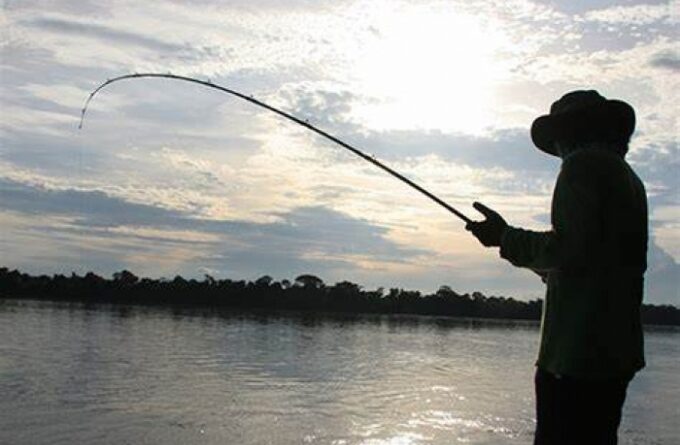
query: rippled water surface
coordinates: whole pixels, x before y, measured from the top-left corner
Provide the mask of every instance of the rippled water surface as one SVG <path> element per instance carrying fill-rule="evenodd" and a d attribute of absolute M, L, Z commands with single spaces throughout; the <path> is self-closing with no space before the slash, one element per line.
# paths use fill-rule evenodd
<path fill-rule="evenodd" d="M 315 318 L 303 315 L 260 315 L 180 309 L 108 306 L 0 300 L 0 443 L 15 444 L 343 444 L 385 445 L 446 444 L 530 444 L 533 432 L 533 364 L 539 330 L 534 323 L 494 323 L 420 317 Z M 631 384 L 620 435 L 622 444 L 680 444 L 680 333 L 677 329 L 646 332 L 648 366 Z"/>

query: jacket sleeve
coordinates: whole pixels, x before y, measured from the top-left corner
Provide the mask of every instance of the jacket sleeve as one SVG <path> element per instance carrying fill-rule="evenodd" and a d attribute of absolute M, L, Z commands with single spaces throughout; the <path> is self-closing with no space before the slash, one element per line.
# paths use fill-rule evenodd
<path fill-rule="evenodd" d="M 557 180 L 553 197 L 552 214 L 552 231 L 538 232 L 509 226 L 503 234 L 501 241 L 500 255 L 518 267 L 530 268 L 543 275 L 548 271 L 558 268 L 574 268 L 587 267 L 598 261 L 599 255 L 598 248 L 601 238 L 601 223 L 597 175 L 597 169 L 586 156 L 576 154 L 563 162 L 562 168 Z"/>

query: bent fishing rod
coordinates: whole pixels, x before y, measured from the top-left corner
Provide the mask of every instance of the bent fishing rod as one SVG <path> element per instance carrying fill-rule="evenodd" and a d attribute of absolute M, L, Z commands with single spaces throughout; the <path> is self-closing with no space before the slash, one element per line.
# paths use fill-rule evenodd
<path fill-rule="evenodd" d="M 328 139 L 383 170 L 426 196 L 465 222 L 470 223 L 471 219 L 435 195 L 373 157 L 311 124 L 306 120 L 301 119 L 243 93 L 215 84 L 210 81 L 168 73 L 133 73 L 109 79 L 98 87 L 89 95 L 81 112 L 81 118 L 78 128 L 82 129 L 85 116 L 89 105 L 96 94 L 110 84 L 127 79 L 150 78 L 161 78 L 179 80 L 197 84 L 223 92 L 234 96 L 277 114 L 306 128 Z"/>

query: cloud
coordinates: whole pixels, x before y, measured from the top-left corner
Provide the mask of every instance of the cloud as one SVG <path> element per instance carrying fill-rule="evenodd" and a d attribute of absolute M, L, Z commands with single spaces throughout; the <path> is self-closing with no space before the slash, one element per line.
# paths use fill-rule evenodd
<path fill-rule="evenodd" d="M 648 25 L 656 22 L 668 20 L 671 16 L 671 4 L 642 4 L 627 6 L 616 6 L 603 9 L 593 10 L 586 12 L 584 16 L 586 20 L 611 24 Z"/>
<path fill-rule="evenodd" d="M 48 134 L 21 132 L 10 130 L 0 135 L 2 146 L 0 153 L 0 163 L 0 179 L 18 175 L 27 171 L 53 178 L 67 178 L 72 182 L 92 172 L 100 175 L 112 169 L 121 167 L 111 155 L 100 150 L 92 150 L 84 139 L 77 139 L 60 134 Z M 71 135 L 75 132 L 75 127 L 71 127 Z"/>
<path fill-rule="evenodd" d="M 119 30 L 102 24 L 88 23 L 72 20 L 53 18 L 41 18 L 27 23 L 28 26 L 63 34 L 72 34 L 79 37 L 88 37 L 100 39 L 108 43 L 121 44 L 139 46 L 155 51 L 162 51 L 173 52 L 183 50 L 185 46 L 166 42 L 162 40 L 147 36 L 143 34 Z"/>
<path fill-rule="evenodd" d="M 221 10 L 226 6 L 231 10 L 243 12 L 243 11 L 256 12 L 265 10 L 269 11 L 286 12 L 293 10 L 300 10 L 304 11 L 328 9 L 333 7 L 314 0 L 288 0 L 284 3 L 277 0 L 249 0 L 246 2 L 232 2 L 226 5 L 220 0 L 168 0 L 172 3 L 178 4 L 183 6 L 187 5 L 204 7 L 205 6 Z M 347 1 L 334 2 L 332 4 L 351 3 Z"/>
<path fill-rule="evenodd" d="M 111 197 L 100 191 L 85 191 L 70 189 L 61 190 L 37 186 L 32 186 L 9 180 L 0 180 L 0 196 L 4 209 L 32 215 L 39 215 L 43 214 L 75 217 L 80 225 L 88 226 L 102 226 L 113 227 L 123 225 L 132 225 L 155 226 L 180 217 L 181 213 L 147 205 L 128 202 L 120 199 Z"/>
<path fill-rule="evenodd" d="M 650 60 L 650 65 L 654 67 L 671 70 L 672 71 L 680 71 L 680 57 L 677 52 L 671 51 L 666 51 L 660 52 L 652 56 Z"/>
<path fill-rule="evenodd" d="M 253 270 L 280 276 L 293 275 L 310 272 L 334 280 L 348 278 L 360 273 L 356 258 L 364 258 L 378 264 L 385 264 L 386 269 L 391 264 L 397 263 L 406 266 L 418 261 L 419 256 L 426 254 L 425 251 L 398 245 L 386 238 L 386 229 L 355 218 L 321 207 L 299 208 L 280 216 L 280 222 L 258 226 L 255 232 L 238 234 L 238 238 L 246 243 L 241 247 L 228 246 L 226 250 L 216 252 L 208 261 L 209 267 L 219 270 L 225 270 L 247 276 L 252 274 Z"/>
<path fill-rule="evenodd" d="M 530 139 L 528 128 L 491 129 L 485 135 L 475 135 L 437 130 L 375 130 L 354 121 L 351 114 L 352 103 L 358 100 L 357 96 L 349 91 L 330 88 L 325 90 L 320 84 L 308 84 L 283 91 L 281 95 L 288 104 L 286 108 L 293 114 L 325 130 L 364 151 L 389 160 L 432 155 L 461 164 L 482 168 L 501 168 L 512 171 L 555 172 L 556 158 L 544 154 L 536 149 Z"/>
<path fill-rule="evenodd" d="M 652 240 L 649 245 L 648 260 L 649 266 L 645 276 L 645 302 L 653 304 L 671 304 L 680 307 L 680 264 L 670 255 L 659 246 Z"/>
<path fill-rule="evenodd" d="M 352 109 L 352 103 L 357 100 L 357 95 L 346 89 L 339 89 L 336 85 L 315 82 L 293 83 L 289 82 L 277 92 L 277 100 L 284 100 L 291 115 L 307 120 L 315 126 L 347 125 L 349 121 Z"/>
<path fill-rule="evenodd" d="M 153 252 L 163 252 L 171 246 L 189 251 L 191 246 L 199 248 L 185 258 L 185 264 L 178 260 L 177 266 L 194 274 L 198 267 L 251 274 L 254 269 L 260 273 L 281 273 L 292 270 L 321 273 L 341 269 L 346 275 L 356 268 L 354 257 L 363 256 L 377 263 L 384 262 L 409 264 L 426 251 L 399 245 L 387 238 L 387 229 L 323 207 L 309 207 L 278 214 L 279 222 L 261 224 L 235 220 L 214 220 L 191 217 L 186 213 L 145 204 L 130 202 L 110 196 L 100 191 L 60 190 L 3 180 L 0 184 L 0 197 L 4 212 L 35 217 L 41 214 L 41 219 L 27 225 L 39 228 L 48 239 L 63 237 L 72 241 L 80 237 L 80 241 L 67 248 L 62 246 L 64 257 L 76 258 L 75 252 L 83 251 L 80 246 L 108 246 L 111 255 L 118 265 L 131 255 L 151 257 Z M 82 269 L 83 265 L 71 262 L 70 266 Z M 186 239 L 173 239 L 175 235 Z"/>
<path fill-rule="evenodd" d="M 53 12 L 59 12 L 86 15 L 106 15 L 110 10 L 110 8 L 95 0 L 81 0 L 76 3 L 66 0 L 34 0 L 30 2 L 26 2 L 19 0 L 4 0 L 3 7 L 12 14 L 21 11 L 43 12 L 47 10 Z"/>
<path fill-rule="evenodd" d="M 667 144 L 651 144 L 636 150 L 628 156 L 629 160 L 634 166 L 648 187 L 648 193 L 652 206 L 657 205 L 678 204 L 678 191 L 680 188 L 680 179 L 677 174 L 680 169 L 680 144 L 676 143 L 671 143 Z"/>

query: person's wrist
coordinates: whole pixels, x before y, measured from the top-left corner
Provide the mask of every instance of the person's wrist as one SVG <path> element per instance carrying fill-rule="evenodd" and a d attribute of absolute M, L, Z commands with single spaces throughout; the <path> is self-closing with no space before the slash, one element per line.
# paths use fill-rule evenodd
<path fill-rule="evenodd" d="M 504 243 L 510 228 L 511 227 L 507 224 L 505 224 L 501 231 L 499 239 L 499 246 L 502 246 Z"/>

